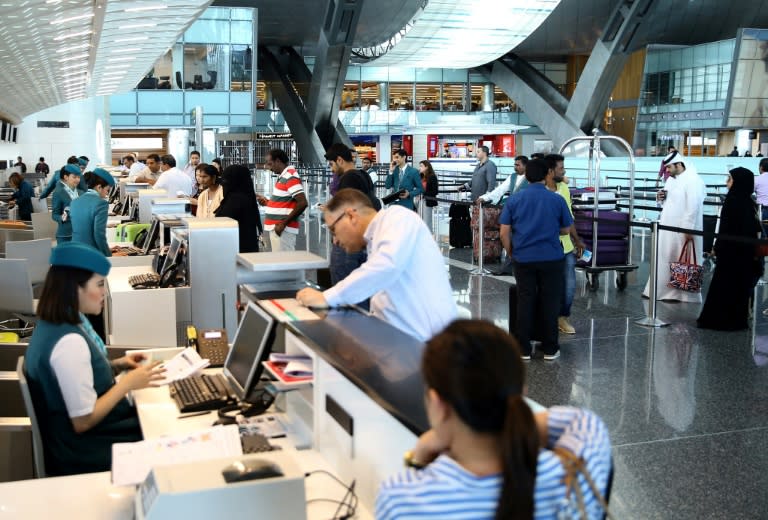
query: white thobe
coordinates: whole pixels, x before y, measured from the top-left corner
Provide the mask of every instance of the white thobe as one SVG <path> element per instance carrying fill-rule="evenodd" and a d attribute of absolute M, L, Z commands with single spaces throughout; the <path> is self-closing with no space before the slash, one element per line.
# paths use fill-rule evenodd
<path fill-rule="evenodd" d="M 675 177 L 670 176 L 664 187 L 667 193 L 658 224 L 688 229 L 703 230 L 703 205 L 706 194 L 706 186 L 693 165 L 686 165 L 687 169 Z M 657 300 L 678 300 L 684 302 L 702 303 L 701 293 L 694 293 L 668 287 L 670 276 L 669 264 L 678 260 L 686 238 L 683 233 L 660 230 L 659 235 L 657 293 Z M 703 260 L 703 237 L 694 235 L 694 243 L 697 263 L 701 264 Z M 643 296 L 649 296 L 649 280 L 643 292 Z"/>

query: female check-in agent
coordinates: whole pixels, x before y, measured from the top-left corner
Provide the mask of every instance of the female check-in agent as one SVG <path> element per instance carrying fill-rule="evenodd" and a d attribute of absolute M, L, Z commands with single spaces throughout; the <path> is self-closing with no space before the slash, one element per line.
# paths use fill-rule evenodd
<path fill-rule="evenodd" d="M 99 250 L 106 256 L 111 256 L 111 251 L 106 238 L 106 231 L 109 205 L 106 199 L 115 183 L 113 176 L 104 169 L 96 168 L 91 174 L 88 180 L 88 191 L 71 204 L 70 214 L 72 229 L 72 240 L 89 245 Z"/>
<path fill-rule="evenodd" d="M 111 445 L 116 442 L 130 442 L 142 439 L 136 411 L 125 398 L 129 391 L 146 387 L 162 377 L 163 370 L 157 364 L 137 365 L 145 357 L 140 354 L 109 361 L 106 355 L 106 348 L 84 317 L 84 313 L 98 314 L 103 306 L 106 276 L 111 264 L 101 253 L 91 247 L 73 241 L 56 246 L 51 255 L 51 267 L 46 278 L 37 310 L 39 318 L 26 353 L 25 369 L 44 446 L 46 472 L 51 476 L 103 471 L 111 469 Z M 116 383 L 113 369 L 129 370 Z"/>
<path fill-rule="evenodd" d="M 81 171 L 77 166 L 69 164 L 60 169 L 60 180 L 57 184 L 52 197 L 52 209 L 51 213 L 52 219 L 58 223 L 58 227 L 56 233 L 56 238 L 58 243 L 69 241 L 72 239 L 72 226 L 70 216 L 70 211 L 71 203 L 79 197 L 80 193 L 77 188 L 80 181 Z"/>

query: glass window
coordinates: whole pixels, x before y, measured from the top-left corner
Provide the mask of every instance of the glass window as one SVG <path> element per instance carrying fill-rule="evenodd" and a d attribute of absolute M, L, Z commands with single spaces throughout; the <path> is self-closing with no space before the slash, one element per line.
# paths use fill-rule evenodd
<path fill-rule="evenodd" d="M 442 82 L 442 69 L 434 68 L 419 68 L 415 70 L 415 76 L 417 82 Z"/>
<path fill-rule="evenodd" d="M 253 10 L 248 8 L 230 8 L 229 11 L 231 20 L 246 20 L 251 21 L 253 18 Z"/>
<path fill-rule="evenodd" d="M 513 100 L 511 100 L 507 94 L 497 86 L 494 89 L 494 109 L 498 111 L 507 112 L 513 112 L 517 111 L 517 107 Z"/>
<path fill-rule="evenodd" d="M 203 107 L 204 121 L 207 125 L 208 120 L 207 117 L 211 114 L 229 114 L 229 93 L 225 92 L 208 92 L 206 93 L 194 91 L 188 91 L 184 93 L 186 110 L 188 111 L 197 106 Z"/>
<path fill-rule="evenodd" d="M 466 82 L 468 77 L 468 71 L 465 69 L 443 69 L 443 82 Z"/>
<path fill-rule="evenodd" d="M 381 92 L 381 84 L 377 82 L 369 82 L 363 81 L 361 84 L 361 102 L 363 109 L 374 110 L 384 109 L 388 108 L 386 104 L 382 105 L 381 99 L 384 97 Z"/>
<path fill-rule="evenodd" d="M 229 88 L 227 81 L 229 77 L 229 46 L 212 44 L 185 44 L 183 49 L 184 61 L 183 72 L 184 90 L 225 90 Z"/>
<path fill-rule="evenodd" d="M 231 35 L 229 43 L 236 44 L 244 44 L 249 45 L 253 43 L 253 24 L 249 21 L 233 21 L 230 26 L 231 30 Z"/>
<path fill-rule="evenodd" d="M 466 91 L 467 85 L 463 83 L 445 83 L 443 86 L 443 111 L 464 111 L 465 107 Z"/>
<path fill-rule="evenodd" d="M 225 20 L 197 19 L 184 34 L 184 41 L 195 43 L 217 43 L 230 41 L 230 21 Z M 246 43 L 249 43 L 252 38 Z"/>
<path fill-rule="evenodd" d="M 257 109 L 262 109 L 262 110 L 266 108 L 266 85 L 264 81 L 257 81 L 256 88 L 257 105 Z"/>
<path fill-rule="evenodd" d="M 440 83 L 416 83 L 416 100 L 415 109 L 418 111 L 440 111 Z"/>
<path fill-rule="evenodd" d="M 356 65 L 350 64 L 347 69 L 346 76 L 346 81 L 360 81 L 361 77 L 361 67 Z"/>
<path fill-rule="evenodd" d="M 389 93 L 388 102 L 389 110 L 413 110 L 413 83 L 389 83 Z"/>
<path fill-rule="evenodd" d="M 251 46 L 239 45 L 233 45 L 231 49 L 231 62 L 230 69 L 231 73 L 230 82 L 230 90 L 235 91 L 247 91 L 252 89 L 252 70 L 253 52 Z"/>
<path fill-rule="evenodd" d="M 229 20 L 230 16 L 230 8 L 223 8 L 209 7 L 201 14 L 200 19 L 212 19 Z"/>
<path fill-rule="evenodd" d="M 365 67 L 361 67 L 361 79 L 364 81 L 379 81 L 384 82 L 388 81 L 389 77 L 388 67 Z"/>
<path fill-rule="evenodd" d="M 413 82 L 415 79 L 415 68 L 393 67 L 389 69 L 389 81 L 406 82 Z"/>
<path fill-rule="evenodd" d="M 184 113 L 182 93 L 177 92 L 141 91 L 137 93 L 138 97 L 137 112 L 140 114 L 153 114 Z"/>
<path fill-rule="evenodd" d="M 472 83 L 470 89 L 471 87 L 471 98 L 470 111 L 482 111 L 483 106 L 484 90 L 484 84 L 476 84 Z M 492 107 L 493 100 L 489 101 Z"/>
<path fill-rule="evenodd" d="M 360 110 L 360 82 L 344 82 L 340 103 L 340 110 Z"/>

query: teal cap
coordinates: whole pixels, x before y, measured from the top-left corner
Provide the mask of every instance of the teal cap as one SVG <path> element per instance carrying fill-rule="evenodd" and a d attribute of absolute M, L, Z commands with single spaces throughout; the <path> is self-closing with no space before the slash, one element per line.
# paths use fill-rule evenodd
<path fill-rule="evenodd" d="M 88 162 L 88 161 L 83 158 L 78 158 L 78 161 L 79 165 L 83 166 L 83 167 L 87 166 Z"/>
<path fill-rule="evenodd" d="M 81 177 L 82 173 L 82 172 L 79 167 L 78 167 L 73 164 L 68 164 L 63 168 L 67 175 L 68 174 L 75 174 Z"/>
<path fill-rule="evenodd" d="M 97 168 L 92 171 L 93 174 L 98 176 L 107 181 L 110 186 L 114 186 L 115 182 L 114 178 L 109 172 L 102 168 Z"/>
<path fill-rule="evenodd" d="M 96 273 L 105 276 L 110 272 L 111 265 L 108 259 L 99 251 L 91 246 L 77 242 L 65 242 L 53 249 L 50 258 L 50 264 L 56 266 L 73 267 Z"/>

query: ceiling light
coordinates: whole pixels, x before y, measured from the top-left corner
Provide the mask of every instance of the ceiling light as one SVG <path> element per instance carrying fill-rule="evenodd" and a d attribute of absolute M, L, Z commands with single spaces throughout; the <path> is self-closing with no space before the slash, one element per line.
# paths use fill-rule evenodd
<path fill-rule="evenodd" d="M 125 42 L 144 41 L 149 40 L 149 36 L 138 36 L 136 37 L 123 38 L 112 40 L 117 43 Z"/>
<path fill-rule="evenodd" d="M 118 71 L 108 71 L 103 73 L 102 76 L 120 75 L 121 76 L 126 74 L 126 71 L 124 70 L 120 70 Z"/>
<path fill-rule="evenodd" d="M 142 23 L 138 24 L 133 24 L 121 26 L 121 30 L 150 27 L 156 27 L 157 24 L 153 23 Z"/>
<path fill-rule="evenodd" d="M 81 63 L 79 64 L 69 65 L 65 67 L 62 67 L 58 70 L 68 70 L 80 68 L 87 67 L 87 63 Z M 81 71 L 85 73 L 85 70 Z"/>
<path fill-rule="evenodd" d="M 136 57 L 134 56 L 125 56 L 127 57 L 122 57 L 108 58 L 108 62 L 130 61 L 136 59 Z"/>
<path fill-rule="evenodd" d="M 72 77 L 85 75 L 87 72 L 83 70 L 84 71 L 75 71 L 66 73 L 61 75 L 62 78 L 67 78 Z"/>
<path fill-rule="evenodd" d="M 56 41 L 60 41 L 62 40 L 86 35 L 91 34 L 92 30 L 88 29 L 89 30 L 86 30 L 74 33 L 70 33 L 58 36 L 53 39 Z"/>
<path fill-rule="evenodd" d="M 167 9 L 167 5 L 158 5 L 156 6 L 146 6 L 142 7 L 130 8 L 123 10 L 126 12 L 136 12 L 154 10 L 160 10 Z"/>
<path fill-rule="evenodd" d="M 54 20 L 49 23 L 52 25 L 57 25 L 67 23 L 73 21 L 89 18 L 94 16 L 93 12 L 88 14 L 81 15 L 60 19 Z"/>
<path fill-rule="evenodd" d="M 131 48 L 120 48 L 111 50 L 110 53 L 124 53 L 141 51 L 143 49 L 139 47 L 133 47 Z"/>
<path fill-rule="evenodd" d="M 58 62 L 65 62 L 77 60 L 87 58 L 89 57 L 89 53 L 84 53 L 72 56 L 71 56 L 64 58 L 59 59 Z"/>
<path fill-rule="evenodd" d="M 77 50 L 84 49 L 90 47 L 90 43 L 86 43 L 82 44 L 74 45 L 68 47 L 64 47 L 60 49 L 57 50 L 56 53 L 63 53 L 68 52 L 72 50 Z"/>

